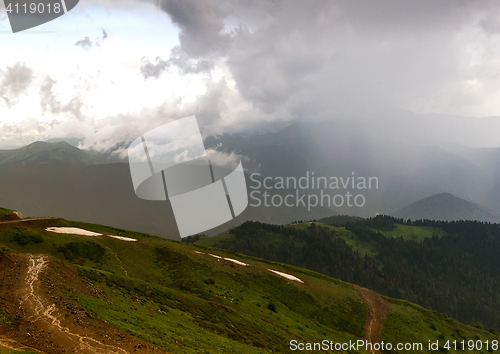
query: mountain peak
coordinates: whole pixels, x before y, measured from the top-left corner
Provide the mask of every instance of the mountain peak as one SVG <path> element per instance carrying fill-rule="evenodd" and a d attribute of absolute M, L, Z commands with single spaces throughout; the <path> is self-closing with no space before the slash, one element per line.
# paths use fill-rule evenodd
<path fill-rule="evenodd" d="M 405 219 L 419 220 L 420 219 L 449 221 L 460 220 L 474 220 L 490 222 L 500 222 L 500 215 L 492 210 L 475 203 L 465 200 L 447 192 L 443 192 L 425 198 L 410 204 L 393 213 L 394 216 Z"/>
<path fill-rule="evenodd" d="M 83 164 L 85 165 L 97 163 L 94 158 L 88 153 L 64 141 L 58 142 L 52 142 L 36 141 L 22 148 L 14 150 L 8 150 L 0 151 L 0 165 L 27 164 L 34 164 L 36 165 L 54 162 L 74 164 Z"/>
<path fill-rule="evenodd" d="M 80 150 L 78 148 L 70 144 L 65 141 L 57 142 L 36 141 L 20 149 L 35 148 L 47 148 L 66 147 Z"/>
<path fill-rule="evenodd" d="M 475 205 L 480 206 L 477 204 L 473 203 L 461 198 L 454 195 L 448 192 L 444 192 L 433 195 L 432 195 L 421 200 L 419 201 L 422 202 L 429 202 L 438 203 L 442 205 L 440 206 L 446 206 L 443 204 L 450 203 L 466 203 Z"/>

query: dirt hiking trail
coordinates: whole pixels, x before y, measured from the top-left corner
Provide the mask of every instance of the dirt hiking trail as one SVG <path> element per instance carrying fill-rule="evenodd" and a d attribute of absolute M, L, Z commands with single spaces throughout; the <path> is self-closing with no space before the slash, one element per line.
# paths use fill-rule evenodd
<path fill-rule="evenodd" d="M 68 295 L 68 290 L 91 296 L 97 296 L 77 274 L 73 269 L 44 255 L 9 255 L 1 254 L 0 259 L 0 288 L 0 309 L 13 322 L 9 325 L 0 322 L 0 347 L 13 350 L 29 350 L 45 354 L 62 353 L 95 354 L 164 353 L 152 345 L 115 328 L 90 314 Z"/>
<path fill-rule="evenodd" d="M 369 315 L 365 323 L 364 329 L 364 339 L 372 344 L 380 341 L 381 334 L 384 322 L 391 309 L 389 305 L 380 295 L 371 290 L 361 287 L 357 285 L 353 285 L 358 295 L 369 307 Z M 376 351 L 372 349 L 371 353 L 375 353 Z"/>
<path fill-rule="evenodd" d="M 34 322 L 41 321 L 49 322 L 56 329 L 69 345 L 67 346 L 73 348 L 73 352 L 82 353 L 111 354 L 127 354 L 127 351 L 114 346 L 104 344 L 90 337 L 81 335 L 72 331 L 69 327 L 66 327 L 61 324 L 61 320 L 57 316 L 57 309 L 55 304 L 49 304 L 41 297 L 43 296 L 39 291 L 35 283 L 39 281 L 39 276 L 47 264 L 47 258 L 43 256 L 37 256 L 29 255 L 29 266 L 25 281 L 27 285 L 26 289 L 28 293 L 22 298 L 20 306 L 29 309 L 32 314 L 29 318 Z"/>

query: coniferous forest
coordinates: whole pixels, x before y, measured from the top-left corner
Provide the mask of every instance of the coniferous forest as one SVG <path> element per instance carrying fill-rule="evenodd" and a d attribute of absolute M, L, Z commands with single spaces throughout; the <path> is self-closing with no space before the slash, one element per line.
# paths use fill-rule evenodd
<path fill-rule="evenodd" d="M 230 231 L 231 236 L 221 236 L 210 240 L 213 246 L 253 256 L 306 268 L 349 282 L 373 289 L 381 294 L 410 301 L 439 312 L 466 323 L 480 325 L 487 329 L 500 330 L 500 225 L 470 221 L 445 222 L 422 220 L 412 222 L 385 216 L 370 219 L 353 221 L 334 226 L 318 223 L 311 223 L 283 226 L 264 224 L 257 222 L 247 222 Z M 429 237 L 417 240 L 404 237 L 389 237 L 383 233 L 396 229 L 398 225 L 411 226 L 413 230 L 430 229 L 439 231 Z M 196 243 L 203 244 L 203 238 Z"/>

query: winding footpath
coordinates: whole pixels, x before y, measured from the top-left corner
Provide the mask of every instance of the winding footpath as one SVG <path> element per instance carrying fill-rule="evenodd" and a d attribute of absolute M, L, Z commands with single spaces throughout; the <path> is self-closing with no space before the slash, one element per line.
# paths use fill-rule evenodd
<path fill-rule="evenodd" d="M 64 346 L 73 353 L 90 354 L 129 354 L 129 352 L 121 348 L 104 344 L 93 338 L 72 332 L 69 327 L 62 325 L 61 320 L 57 315 L 57 309 L 56 304 L 48 304 L 39 288 L 39 277 L 41 273 L 46 267 L 48 263 L 48 258 L 42 255 L 35 256 L 29 254 L 29 261 L 27 273 L 25 279 L 25 289 L 22 290 L 23 295 L 20 300 L 20 309 L 25 310 L 29 315 L 28 319 L 33 322 L 41 321 L 45 321 L 55 328 L 59 333 L 58 337 L 63 337 Z M 0 347 L 16 351 L 25 350 L 35 351 L 39 353 L 44 353 L 44 352 L 22 345 L 13 339 L 9 338 L 0 337 Z M 19 219 L 15 220 L 0 221 L 0 224 L 10 224 L 44 220 L 56 220 L 60 218 L 46 217 L 25 218 L 22 214 L 15 212 Z M 123 271 L 128 277 L 128 274 L 117 254 L 113 252 L 118 260 Z"/>
<path fill-rule="evenodd" d="M 365 323 L 364 339 L 373 344 L 380 341 L 382 329 L 387 315 L 391 310 L 390 306 L 387 303 L 381 296 L 373 291 L 357 285 L 353 285 L 358 295 L 369 307 L 369 315 Z M 377 351 L 374 350 L 369 351 L 373 354 Z"/>
<path fill-rule="evenodd" d="M 125 268 L 122 261 L 121 260 L 116 252 L 113 251 L 109 246 L 105 245 L 105 246 L 116 258 L 121 268 L 126 276 L 129 277 L 128 272 Z"/>
<path fill-rule="evenodd" d="M 0 337 L 0 347 L 11 350 L 16 351 L 22 351 L 27 350 L 44 354 L 46 354 L 46 353 L 30 347 L 25 346 L 20 344 L 14 340 L 9 338 Z"/>
<path fill-rule="evenodd" d="M 43 298 L 39 289 L 39 276 L 48 264 L 48 258 L 42 255 L 35 256 L 30 254 L 29 259 L 29 265 L 25 281 L 26 286 L 25 289 L 26 294 L 20 302 L 20 307 L 25 309 L 31 314 L 30 318 L 32 322 L 43 321 L 49 322 L 62 336 L 65 342 L 70 344 L 65 346 L 67 350 L 73 353 L 92 354 L 128 354 L 129 352 L 123 349 L 113 346 L 104 344 L 93 338 L 72 332 L 70 328 L 63 325 L 57 315 L 57 309 L 56 304 L 52 304 L 48 305 L 47 301 Z"/>

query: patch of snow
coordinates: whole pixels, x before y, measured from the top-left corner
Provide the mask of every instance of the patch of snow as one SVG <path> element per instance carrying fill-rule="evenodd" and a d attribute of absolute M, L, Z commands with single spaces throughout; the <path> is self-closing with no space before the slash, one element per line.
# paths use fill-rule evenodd
<path fill-rule="evenodd" d="M 106 235 L 109 237 L 125 241 L 132 242 L 134 242 L 138 240 L 136 239 L 126 237 L 110 235 Z"/>
<path fill-rule="evenodd" d="M 72 234 L 86 236 L 102 236 L 102 234 L 93 232 L 86 230 L 78 228 L 68 227 L 50 227 L 46 229 L 46 231 L 55 232 L 53 233 Z"/>
<path fill-rule="evenodd" d="M 269 269 L 267 270 L 271 272 L 272 272 L 287 279 L 295 281 L 302 283 L 305 283 L 302 280 L 292 275 L 277 271 Z"/>
<path fill-rule="evenodd" d="M 208 254 L 208 255 L 218 259 L 219 262 L 222 259 L 229 261 L 242 266 L 249 266 L 249 264 L 244 263 L 234 259 L 229 258 L 225 258 L 212 254 Z M 198 251 L 195 250 L 194 252 L 198 254 L 206 254 L 206 253 Z"/>
<path fill-rule="evenodd" d="M 250 265 L 245 263 L 244 263 L 234 259 L 229 258 L 225 258 L 223 259 L 234 263 L 235 263 L 239 265 L 246 266 Z"/>

